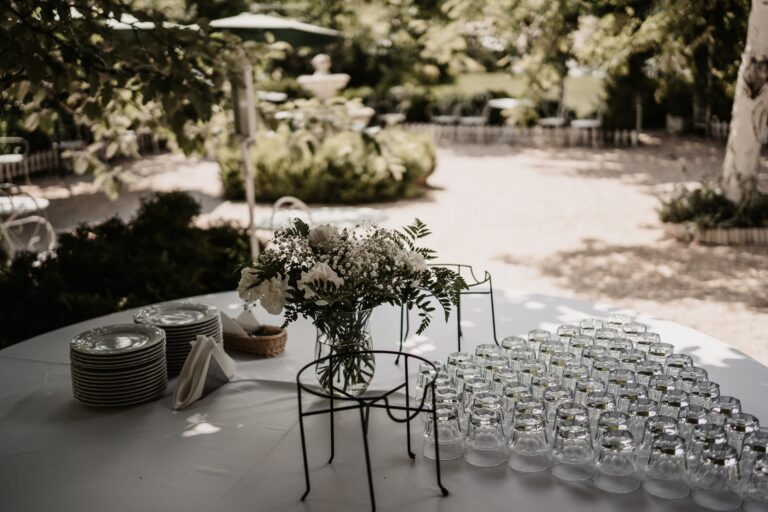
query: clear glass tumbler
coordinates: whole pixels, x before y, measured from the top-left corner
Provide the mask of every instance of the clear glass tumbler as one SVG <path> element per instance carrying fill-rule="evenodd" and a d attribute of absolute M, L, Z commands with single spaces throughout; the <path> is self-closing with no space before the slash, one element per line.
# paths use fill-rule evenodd
<path fill-rule="evenodd" d="M 514 349 L 508 351 L 508 356 L 511 368 L 519 372 L 523 363 L 529 361 L 536 361 L 536 354 L 534 350 L 529 348 L 524 349 Z"/>
<path fill-rule="evenodd" d="M 754 465 L 758 458 L 763 457 L 768 457 L 768 428 L 762 426 L 760 429 L 746 436 L 743 442 L 740 458 L 740 471 L 743 478 L 751 474 Z"/>
<path fill-rule="evenodd" d="M 649 385 L 651 380 L 659 376 L 663 375 L 663 365 L 658 362 L 646 360 L 636 365 L 635 372 L 637 382 L 645 386 Z"/>
<path fill-rule="evenodd" d="M 550 341 L 552 339 L 552 335 L 549 331 L 541 329 L 535 329 L 528 332 L 528 347 L 533 349 L 537 354 L 542 343 Z"/>
<path fill-rule="evenodd" d="M 636 348 L 646 353 L 650 352 L 650 346 L 655 343 L 659 343 L 661 340 L 659 334 L 654 332 L 644 332 L 642 333 L 638 333 L 636 336 L 632 335 L 628 335 L 633 341 Z"/>
<path fill-rule="evenodd" d="M 543 398 L 545 391 L 552 387 L 560 385 L 560 377 L 548 372 L 540 375 L 532 375 L 530 385 L 532 394 L 537 398 Z"/>
<path fill-rule="evenodd" d="M 501 343 L 501 347 L 506 350 L 510 350 L 527 349 L 527 341 L 525 338 L 518 336 L 509 336 L 502 339 Z"/>
<path fill-rule="evenodd" d="M 632 383 L 636 383 L 634 371 L 618 368 L 617 369 L 610 371 L 606 380 L 607 391 L 612 394 L 617 395 L 620 388 Z"/>
<path fill-rule="evenodd" d="M 678 418 L 681 410 L 689 406 L 689 398 L 688 393 L 680 389 L 674 389 L 668 391 L 662 395 L 659 401 L 660 409 L 660 414 Z"/>
<path fill-rule="evenodd" d="M 665 435 L 679 435 L 677 418 L 668 416 L 659 415 L 648 419 L 645 423 L 643 435 L 637 450 L 637 466 L 639 471 L 646 471 L 650 456 L 652 446 L 655 440 Z"/>
<path fill-rule="evenodd" d="M 604 392 L 594 392 L 590 393 L 586 396 L 585 403 L 588 411 L 590 426 L 593 435 L 597 432 L 598 422 L 602 414 L 616 409 L 615 401 L 615 397 L 609 393 L 602 391 Z"/>
<path fill-rule="evenodd" d="M 558 327 L 556 331 L 556 336 L 558 340 L 562 342 L 568 347 L 572 338 L 580 335 L 580 331 L 579 326 L 570 324 L 566 324 Z"/>
<path fill-rule="evenodd" d="M 556 412 L 557 409 L 560 404 L 571 400 L 572 396 L 571 391 L 562 386 L 558 385 L 549 388 L 544 392 L 543 399 L 545 407 L 546 420 L 546 424 L 551 435 L 554 431 Z"/>
<path fill-rule="evenodd" d="M 646 353 L 638 349 L 630 348 L 620 354 L 618 358 L 619 360 L 620 368 L 629 370 L 636 372 L 638 365 L 646 360 Z"/>
<path fill-rule="evenodd" d="M 473 402 L 474 395 L 477 393 L 486 392 L 490 391 L 490 384 L 487 380 L 477 375 L 467 377 L 463 384 L 462 395 L 462 405 L 465 412 L 468 412 Z"/>
<path fill-rule="evenodd" d="M 595 457 L 589 427 L 585 424 L 574 423 L 559 426 L 556 430 L 553 453 L 553 465 L 551 471 L 554 477 L 567 481 L 580 481 L 589 479 L 594 474 L 593 463 Z"/>
<path fill-rule="evenodd" d="M 464 381 L 468 378 L 473 377 L 481 377 L 481 368 L 473 362 L 461 362 L 455 368 L 453 380 L 453 385 L 456 389 L 463 390 Z"/>
<path fill-rule="evenodd" d="M 737 510 L 741 505 L 741 499 L 739 489 L 739 480 L 738 457 L 736 449 L 727 444 L 723 444 L 711 447 L 703 451 L 697 468 L 692 491 L 692 498 L 695 503 L 705 508 L 721 511 Z"/>
<path fill-rule="evenodd" d="M 550 359 L 549 367 L 549 371 L 559 377 L 562 377 L 567 365 L 579 362 L 579 358 L 567 351 L 555 352 Z"/>
<path fill-rule="evenodd" d="M 678 383 L 680 388 L 689 393 L 698 382 L 708 381 L 708 373 L 705 369 L 694 366 L 683 368 L 678 375 Z"/>
<path fill-rule="evenodd" d="M 607 379 L 611 371 L 618 369 L 619 363 L 617 359 L 609 356 L 607 357 L 600 357 L 595 360 L 592 366 L 591 373 L 592 377 L 607 383 Z"/>
<path fill-rule="evenodd" d="M 503 434 L 500 414 L 496 411 L 479 408 L 474 408 L 470 415 L 466 435 L 464 441 L 464 460 L 471 465 L 480 466 L 495 466 L 503 463 L 507 460 L 506 441 Z"/>
<path fill-rule="evenodd" d="M 749 474 L 741 477 L 746 481 L 744 492 L 744 502 L 743 507 L 745 512 L 764 512 L 768 511 L 768 456 L 762 455 L 756 462 Z"/>
<path fill-rule="evenodd" d="M 630 322 L 624 324 L 621 329 L 623 334 L 629 336 L 637 336 L 647 332 L 647 325 L 637 322 Z"/>
<path fill-rule="evenodd" d="M 599 380 L 591 378 L 583 378 L 576 381 L 574 385 L 574 400 L 579 403 L 586 405 L 587 397 L 590 393 L 603 393 L 607 390 L 605 384 Z"/>
<path fill-rule="evenodd" d="M 671 435 L 662 435 L 653 441 L 650 458 L 645 474 L 643 485 L 644 490 L 649 494 L 666 499 L 681 499 L 689 495 L 690 490 L 686 460 L 685 440 L 679 436 Z"/>
<path fill-rule="evenodd" d="M 587 336 L 594 337 L 596 330 L 604 328 L 604 323 L 601 319 L 593 318 L 588 318 L 580 321 L 579 324 L 580 329 L 580 333 Z"/>
<path fill-rule="evenodd" d="M 648 355 L 648 359 L 652 361 L 658 362 L 664 364 L 666 360 L 666 358 L 674 352 L 674 348 L 671 344 L 663 342 L 656 342 L 649 345 Z"/>
<path fill-rule="evenodd" d="M 722 395 L 712 400 L 710 410 L 709 421 L 716 424 L 725 425 L 727 418 L 741 412 L 741 401 L 737 398 L 730 396 Z"/>
<path fill-rule="evenodd" d="M 510 368 L 502 368 L 494 373 L 489 380 L 492 382 L 491 387 L 494 392 L 501 394 L 505 386 L 519 383 L 517 371 Z"/>
<path fill-rule="evenodd" d="M 662 396 L 668 392 L 677 388 L 677 380 L 675 377 L 666 375 L 661 375 L 650 380 L 648 387 L 648 397 L 656 401 L 660 401 Z"/>
<path fill-rule="evenodd" d="M 666 374 L 677 378 L 682 370 L 693 366 L 693 362 L 692 357 L 686 354 L 677 353 L 679 354 L 672 354 L 667 357 L 664 363 Z"/>
<path fill-rule="evenodd" d="M 640 487 L 641 482 L 636 474 L 634 462 L 635 441 L 629 431 L 618 431 L 603 435 L 597 448 L 598 452 L 595 463 L 595 472 L 593 476 L 593 482 L 596 487 L 609 493 L 626 493 L 634 491 Z"/>
<path fill-rule="evenodd" d="M 628 414 L 614 410 L 602 413 L 598 419 L 597 427 L 593 432 L 593 436 L 598 443 L 603 436 L 610 433 L 620 431 L 629 431 L 630 422 Z"/>
<path fill-rule="evenodd" d="M 589 377 L 589 371 L 587 367 L 578 363 L 570 363 L 566 365 L 561 378 L 563 386 L 575 393 L 575 386 L 577 381 Z"/>
<path fill-rule="evenodd" d="M 723 426 L 709 423 L 695 427 L 687 448 L 688 465 L 689 471 L 693 477 L 695 474 L 704 451 L 711 448 L 727 444 L 727 435 Z"/>
<path fill-rule="evenodd" d="M 568 346 L 568 350 L 576 356 L 581 358 L 585 349 L 594 345 L 594 339 L 591 337 L 582 335 L 578 335 L 571 338 Z"/>
<path fill-rule="evenodd" d="M 631 382 L 620 387 L 616 394 L 617 407 L 619 411 L 626 412 L 628 413 L 632 404 L 643 398 L 647 398 L 647 388 L 639 383 Z"/>
<path fill-rule="evenodd" d="M 423 448 L 422 452 L 424 457 L 431 459 L 437 458 L 437 451 L 441 460 L 451 460 L 460 458 L 463 453 L 463 436 L 459 422 L 458 409 L 454 406 L 439 407 L 439 405 L 434 414 L 437 424 L 438 451 L 435 447 L 435 426 L 433 420 L 433 415 L 429 414 L 429 419 L 425 426 Z"/>
<path fill-rule="evenodd" d="M 453 352 L 448 354 L 446 362 L 446 368 L 449 374 L 452 378 L 455 377 L 455 373 L 457 368 L 460 363 L 473 363 L 473 357 L 471 354 L 463 352 Z"/>
<path fill-rule="evenodd" d="M 720 396 L 720 387 L 718 383 L 710 381 L 704 381 L 694 384 L 690 392 L 690 400 L 692 405 L 699 405 L 708 409 L 712 407 L 713 401 Z"/>
<path fill-rule="evenodd" d="M 704 407 L 693 405 L 689 405 L 689 406 L 681 410 L 678 415 L 678 424 L 680 436 L 684 438 L 688 444 L 692 438 L 695 428 L 699 426 L 707 423 L 708 410 Z"/>
<path fill-rule="evenodd" d="M 606 347 L 612 340 L 616 339 L 619 335 L 619 331 L 612 328 L 605 328 L 596 329 L 594 335 L 595 344 Z"/>
<path fill-rule="evenodd" d="M 489 356 L 494 355 L 501 355 L 501 348 L 494 343 L 484 343 L 476 346 L 475 351 L 475 360 L 478 364 L 483 360 Z"/>
<path fill-rule="evenodd" d="M 619 337 L 612 340 L 608 342 L 607 347 L 609 351 L 609 355 L 620 360 L 622 355 L 631 350 L 634 350 L 632 341 L 627 338 L 623 338 Z"/>
<path fill-rule="evenodd" d="M 751 414 L 745 413 L 737 413 L 728 417 L 725 422 L 725 428 L 727 435 L 729 444 L 735 448 L 740 454 L 743 443 L 746 436 L 759 430 L 760 426 L 758 418 Z"/>
<path fill-rule="evenodd" d="M 512 469 L 522 472 L 539 472 L 545 470 L 551 466 L 552 458 L 552 451 L 546 432 L 544 416 L 540 414 L 516 414 L 513 422 L 511 438 L 509 444 L 509 455 L 508 464 Z"/>
<path fill-rule="evenodd" d="M 583 350 L 581 359 L 581 363 L 587 367 L 591 371 L 596 360 L 602 357 L 609 357 L 609 351 L 604 347 L 593 345 L 592 346 L 588 346 Z"/>
<path fill-rule="evenodd" d="M 501 370 L 509 367 L 509 360 L 507 355 L 503 355 L 499 353 L 494 353 L 486 356 L 481 360 L 478 361 L 478 365 L 481 369 L 481 375 L 490 381 L 495 373 Z"/>
<path fill-rule="evenodd" d="M 533 375 L 544 375 L 546 372 L 546 365 L 541 361 L 533 360 L 531 361 L 525 361 L 521 363 L 518 373 L 520 382 L 526 385 L 531 385 Z"/>
<path fill-rule="evenodd" d="M 640 398 L 629 404 L 628 412 L 630 419 L 630 431 L 635 439 L 642 439 L 643 434 L 645 429 L 645 425 L 648 419 L 658 416 L 658 404 L 654 401 L 648 398 Z"/>
<path fill-rule="evenodd" d="M 541 343 L 539 347 L 538 354 L 538 360 L 544 362 L 548 369 L 552 358 L 556 353 L 563 352 L 567 352 L 566 347 L 562 342 L 554 340 L 550 340 Z"/>

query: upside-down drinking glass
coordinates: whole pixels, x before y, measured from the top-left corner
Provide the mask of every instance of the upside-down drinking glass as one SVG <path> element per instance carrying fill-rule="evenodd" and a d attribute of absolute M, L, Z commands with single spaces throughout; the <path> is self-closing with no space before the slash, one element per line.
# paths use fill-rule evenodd
<path fill-rule="evenodd" d="M 648 494 L 667 499 L 680 499 L 689 495 L 690 491 L 686 461 L 685 441 L 680 436 L 665 434 L 655 439 L 652 444 L 650 458 L 646 472 L 643 487 Z"/>
<path fill-rule="evenodd" d="M 639 440 L 642 439 L 646 423 L 649 419 L 658 416 L 658 404 L 654 401 L 648 398 L 639 398 L 630 404 L 628 410 L 628 414 L 630 418 L 630 431 L 635 439 Z"/>
<path fill-rule="evenodd" d="M 650 380 L 648 387 L 648 397 L 656 401 L 660 401 L 662 396 L 668 392 L 677 388 L 677 379 L 674 377 L 665 375 L 661 375 Z"/>
<path fill-rule="evenodd" d="M 612 357 L 600 357 L 594 361 L 591 371 L 591 376 L 596 379 L 600 380 L 607 383 L 607 379 L 610 372 L 618 368 L 619 363 L 617 359 Z"/>
<path fill-rule="evenodd" d="M 506 350 L 510 350 L 527 349 L 527 341 L 525 338 L 518 336 L 510 336 L 502 339 L 501 343 L 501 347 Z"/>
<path fill-rule="evenodd" d="M 497 353 L 486 355 L 482 360 L 479 360 L 477 364 L 481 367 L 481 375 L 488 380 L 492 379 L 494 373 L 508 367 L 509 365 L 509 361 L 508 356 Z"/>
<path fill-rule="evenodd" d="M 491 387 L 494 392 L 501 394 L 505 386 L 513 384 L 519 383 L 518 378 L 517 371 L 510 368 L 502 368 L 493 374 L 490 379 L 492 383 Z"/>
<path fill-rule="evenodd" d="M 579 380 L 584 379 L 589 377 L 589 371 L 587 367 L 581 364 L 575 363 L 569 363 L 565 368 L 561 377 L 563 386 L 574 392 L 576 383 Z"/>
<path fill-rule="evenodd" d="M 612 313 L 607 316 L 605 323 L 605 326 L 611 328 L 619 330 L 626 324 L 630 323 L 634 321 L 634 317 L 628 314 L 620 313 Z"/>
<path fill-rule="evenodd" d="M 464 382 L 462 394 L 462 406 L 465 412 L 468 412 L 473 403 L 474 395 L 478 393 L 490 391 L 490 383 L 478 375 L 468 377 Z"/>
<path fill-rule="evenodd" d="M 593 482 L 596 487 L 609 493 L 626 493 L 636 490 L 642 482 L 636 477 L 634 461 L 635 442 L 631 434 L 627 431 L 616 431 L 602 436 L 598 446 L 598 451 L 595 464 L 595 473 L 593 477 Z"/>
<path fill-rule="evenodd" d="M 531 385 L 533 376 L 536 375 L 544 375 L 546 372 L 546 366 L 542 361 L 534 360 L 532 361 L 525 361 L 521 363 L 518 373 L 520 382 L 526 385 Z"/>
<path fill-rule="evenodd" d="M 694 502 L 703 507 L 714 510 L 725 511 L 738 509 L 741 504 L 739 489 L 738 455 L 735 448 L 727 444 L 723 444 L 707 448 L 701 455 L 701 459 L 697 468 L 692 491 L 692 498 Z"/>
<path fill-rule="evenodd" d="M 741 401 L 737 398 L 730 396 L 722 395 L 711 401 L 709 421 L 716 424 L 725 425 L 727 418 L 733 415 L 741 412 Z"/>
<path fill-rule="evenodd" d="M 484 343 L 476 346 L 475 353 L 475 361 L 479 363 L 484 359 L 492 355 L 497 355 L 501 354 L 501 348 L 494 343 Z"/>
<path fill-rule="evenodd" d="M 535 329 L 528 332 L 528 347 L 533 349 L 538 354 L 539 349 L 541 344 L 548 341 L 552 340 L 552 335 L 549 331 L 541 329 Z"/>
<path fill-rule="evenodd" d="M 568 350 L 576 356 L 580 358 L 583 354 L 583 352 L 586 348 L 594 345 L 594 339 L 588 336 L 578 335 L 571 338 L 568 346 Z"/>
<path fill-rule="evenodd" d="M 559 479 L 570 481 L 580 481 L 589 479 L 594 471 L 593 467 L 594 453 L 589 427 L 584 424 L 574 423 L 560 426 L 556 430 L 554 444 L 552 474 Z"/>
<path fill-rule="evenodd" d="M 571 400 L 572 396 L 571 391 L 562 386 L 558 385 L 546 389 L 543 396 L 546 416 L 546 424 L 549 430 L 550 434 L 554 432 L 556 413 L 557 409 L 560 404 Z"/>
<path fill-rule="evenodd" d="M 530 388 L 531 386 L 531 392 L 535 397 L 540 399 L 544 397 L 544 392 L 548 389 L 555 386 L 559 386 L 560 380 L 556 375 L 549 373 L 538 375 L 533 375 L 531 378 Z"/>
<path fill-rule="evenodd" d="M 462 352 L 453 352 L 448 354 L 446 362 L 446 368 L 449 374 L 452 378 L 455 377 L 456 370 L 460 363 L 473 363 L 473 356 L 468 353 Z"/>
<path fill-rule="evenodd" d="M 749 474 L 741 477 L 747 481 L 744 493 L 744 512 L 764 512 L 768 511 L 768 457 L 763 454 L 756 462 Z"/>
<path fill-rule="evenodd" d="M 529 348 L 525 349 L 515 349 L 508 351 L 508 356 L 510 363 L 510 367 L 515 370 L 519 372 L 521 368 L 522 364 L 528 361 L 536 361 L 536 354 L 534 350 Z"/>
<path fill-rule="evenodd" d="M 621 356 L 630 350 L 634 350 L 633 346 L 632 341 L 626 338 L 616 338 L 608 342 L 607 347 L 609 351 L 609 356 L 619 359 L 621 362 Z"/>
<path fill-rule="evenodd" d="M 720 396 L 720 387 L 718 383 L 710 381 L 702 381 L 702 382 L 695 383 L 690 392 L 690 400 L 692 405 L 697 405 L 708 408 L 708 409 L 712 407 L 714 400 Z"/>
<path fill-rule="evenodd" d="M 430 459 L 435 459 L 437 456 L 435 445 L 434 421 L 437 421 L 439 455 L 441 460 L 453 460 L 461 457 L 463 452 L 463 435 L 460 429 L 458 411 L 455 406 L 438 406 L 434 414 L 434 420 L 433 415 L 429 414 L 429 419 L 425 425 L 423 449 L 422 450 L 423 456 Z"/>
<path fill-rule="evenodd" d="M 602 437 L 609 433 L 620 431 L 629 431 L 629 418 L 628 414 L 614 410 L 612 411 L 606 411 L 599 416 L 597 424 L 597 428 L 593 430 L 593 436 L 598 443 Z"/>
<path fill-rule="evenodd" d="M 651 380 L 659 376 L 663 375 L 663 364 L 654 361 L 646 360 L 636 365 L 635 372 L 637 382 L 645 386 L 649 385 Z"/>
<path fill-rule="evenodd" d="M 556 332 L 557 339 L 562 342 L 568 347 L 572 338 L 580 335 L 580 331 L 579 326 L 567 324 L 559 326 Z"/>
<path fill-rule="evenodd" d="M 540 344 L 538 352 L 538 360 L 544 362 L 548 369 L 550 364 L 552 356 L 557 353 L 562 352 L 566 352 L 566 347 L 562 342 L 553 340 L 548 340 L 550 341 L 545 341 Z"/>
<path fill-rule="evenodd" d="M 758 458 L 763 457 L 768 457 L 768 428 L 762 426 L 760 429 L 746 436 L 743 442 L 740 458 L 740 471 L 743 479 L 751 474 L 754 465 Z"/>
<path fill-rule="evenodd" d="M 657 343 L 661 341 L 659 334 L 654 332 L 643 332 L 636 335 L 626 335 L 631 339 L 632 339 L 636 348 L 646 353 L 648 353 L 652 344 Z"/>
<path fill-rule="evenodd" d="M 506 442 L 502 430 L 500 414 L 496 411 L 476 407 L 470 414 L 466 435 L 464 441 L 464 459 L 467 463 L 478 466 L 495 466 L 501 464 L 507 459 Z"/>
<path fill-rule="evenodd" d="M 711 448 L 727 444 L 727 435 L 723 426 L 709 423 L 695 427 L 690 441 L 689 442 L 687 451 L 689 472 L 694 476 L 698 467 L 701 457 L 704 451 Z"/>
<path fill-rule="evenodd" d="M 596 329 L 603 329 L 604 323 L 602 320 L 594 318 L 588 318 L 580 321 L 579 325 L 581 334 L 589 336 L 594 337 Z"/>
<path fill-rule="evenodd" d="M 647 464 L 651 453 L 651 449 L 654 441 L 664 435 L 679 435 L 677 418 L 663 415 L 659 415 L 648 419 L 645 423 L 643 435 L 637 450 L 637 461 L 638 469 L 643 471 L 647 468 Z"/>
<path fill-rule="evenodd" d="M 471 377 L 481 377 L 481 368 L 472 362 L 460 362 L 457 366 L 454 372 L 453 385 L 456 389 L 463 390 L 463 385 L 465 380 Z"/>
<path fill-rule="evenodd" d="M 678 418 L 681 410 L 689 406 L 689 400 L 688 393 L 680 389 L 674 389 L 668 391 L 662 395 L 659 401 L 660 410 L 660 414 L 673 417 L 674 418 Z"/>
<path fill-rule="evenodd" d="M 584 378 L 577 380 L 574 386 L 574 400 L 579 403 L 586 405 L 587 401 L 587 396 L 591 393 L 602 393 L 606 392 L 606 386 L 602 381 L 589 377 L 591 378 Z"/>
<path fill-rule="evenodd" d="M 620 387 L 616 393 L 617 409 L 623 412 L 629 412 L 631 405 L 641 399 L 647 398 L 647 388 L 640 384 L 632 382 Z"/>
<path fill-rule="evenodd" d="M 576 363 L 579 359 L 571 353 L 566 351 L 561 351 L 553 354 L 550 359 L 549 367 L 549 371 L 559 377 L 562 377 L 566 367 L 570 364 Z"/>
<path fill-rule="evenodd" d="M 596 360 L 603 357 L 609 357 L 609 351 L 604 347 L 593 345 L 591 346 L 586 346 L 582 354 L 581 363 L 584 365 L 591 371 L 593 367 Z"/>
<path fill-rule="evenodd" d="M 593 435 L 597 433 L 599 419 L 603 413 L 615 410 L 615 400 L 614 396 L 606 392 L 592 392 L 587 395 L 585 403 L 588 411 L 590 426 Z"/>
<path fill-rule="evenodd" d="M 656 342 L 649 345 L 648 355 L 648 359 L 652 361 L 658 362 L 664 364 L 667 357 L 673 353 L 674 349 L 673 345 L 668 343 L 660 342 Z"/>
<path fill-rule="evenodd" d="M 595 344 L 601 346 L 607 347 L 608 344 L 619 336 L 619 332 L 615 329 L 609 328 L 602 328 L 600 329 L 596 329 L 594 335 Z"/>
<path fill-rule="evenodd" d="M 691 438 L 696 427 L 707 423 L 708 412 L 706 408 L 694 405 L 689 405 L 689 406 L 681 410 L 678 415 L 678 424 L 680 436 L 684 438 L 686 443 L 690 443 Z"/>
<path fill-rule="evenodd" d="M 665 369 L 665 374 L 678 378 L 682 370 L 693 366 L 693 362 L 692 357 L 686 354 L 672 354 L 667 357 L 664 363 Z"/>
<path fill-rule="evenodd" d="M 700 382 L 708 381 L 708 374 L 706 370 L 702 368 L 694 366 L 690 366 L 681 370 L 678 376 L 678 384 L 680 388 L 689 393 L 693 390 L 693 386 Z"/>
<path fill-rule="evenodd" d="M 634 371 L 618 368 L 609 372 L 606 381 L 607 391 L 612 394 L 617 395 L 620 388 L 624 387 L 628 384 L 635 384 L 635 376 Z"/>
<path fill-rule="evenodd" d="M 740 454 L 743 442 L 746 436 L 759 430 L 760 427 L 758 418 L 753 415 L 746 413 L 737 413 L 728 417 L 725 422 L 725 428 L 727 435 L 729 444 L 735 448 Z"/>
<path fill-rule="evenodd" d="M 513 422 L 511 439 L 509 443 L 509 454 L 508 465 L 513 469 L 523 472 L 538 472 L 549 468 L 551 464 L 551 447 L 547 437 L 544 416 L 540 414 L 516 414 Z"/>

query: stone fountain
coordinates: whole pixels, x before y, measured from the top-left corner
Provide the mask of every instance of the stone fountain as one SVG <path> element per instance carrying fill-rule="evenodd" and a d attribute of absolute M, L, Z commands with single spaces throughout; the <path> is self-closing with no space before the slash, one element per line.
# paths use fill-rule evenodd
<path fill-rule="evenodd" d="M 311 63 L 315 71 L 312 75 L 300 75 L 297 80 L 300 85 L 317 99 L 326 100 L 335 96 L 349 83 L 350 75 L 343 73 L 330 73 L 331 59 L 327 54 L 318 54 L 312 59 Z M 364 129 L 375 113 L 374 109 L 355 102 L 347 102 L 347 110 L 353 129 Z"/>

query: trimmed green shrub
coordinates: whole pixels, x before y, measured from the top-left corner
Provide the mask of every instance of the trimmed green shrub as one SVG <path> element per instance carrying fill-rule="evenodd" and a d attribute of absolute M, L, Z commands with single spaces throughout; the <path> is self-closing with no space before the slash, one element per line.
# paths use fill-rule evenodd
<path fill-rule="evenodd" d="M 659 217 L 662 222 L 677 223 L 692 222 L 702 229 L 709 228 L 735 228 L 768 227 L 768 194 L 758 193 L 748 201 L 738 205 L 726 198 L 722 192 L 710 187 L 702 187 L 692 191 L 684 190 L 677 193 L 667 200 L 663 200 L 659 209 Z"/>
<path fill-rule="evenodd" d="M 71 323 L 125 309 L 177 298 L 234 289 L 237 281 L 236 268 L 248 260 L 249 250 L 245 230 L 228 225 L 221 225 L 203 229 L 193 225 L 193 218 L 200 213 L 200 206 L 189 194 L 181 192 L 160 193 L 144 200 L 135 218 L 129 224 L 115 217 L 95 226 L 81 225 L 74 232 L 60 237 L 60 244 L 54 256 L 42 261 L 32 254 L 21 253 L 7 266 L 0 268 L 0 346 L 6 346 Z"/>
<path fill-rule="evenodd" d="M 334 203 L 355 203 L 379 201 L 418 196 L 423 192 L 426 179 L 434 170 L 436 161 L 434 147 L 426 136 L 406 132 L 396 128 L 386 128 L 373 135 L 349 130 L 336 131 L 315 126 L 293 129 L 282 122 L 276 130 L 260 133 L 253 149 L 253 158 L 255 170 L 255 188 L 257 200 L 272 201 L 286 195 L 297 197 L 307 202 Z M 244 196 L 241 152 L 233 146 L 220 149 L 218 157 L 225 198 L 241 200 Z"/>

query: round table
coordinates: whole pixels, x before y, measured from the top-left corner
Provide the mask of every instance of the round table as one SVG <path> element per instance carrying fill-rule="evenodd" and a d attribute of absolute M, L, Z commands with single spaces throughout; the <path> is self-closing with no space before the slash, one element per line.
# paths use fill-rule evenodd
<path fill-rule="evenodd" d="M 159 510 L 210 511 L 318 511 L 367 510 L 369 505 L 359 422 L 356 411 L 336 415 L 336 460 L 328 466 L 329 438 L 327 417 L 312 416 L 305 420 L 313 492 L 303 504 L 299 499 L 304 490 L 294 375 L 313 357 L 314 327 L 304 319 L 290 326 L 286 353 L 271 359 L 253 359 L 233 354 L 239 365 L 234 380 L 183 411 L 172 411 L 170 399 L 176 381 L 171 381 L 163 399 L 136 407 L 111 410 L 90 409 L 74 402 L 70 387 L 68 341 L 79 332 L 95 326 L 132 320 L 132 311 L 125 311 L 62 328 L 0 351 L 0 503 L 5 511 L 150 511 Z M 610 495 L 596 490 L 589 482 L 573 484 L 558 481 L 549 474 L 519 474 L 506 467 L 474 468 L 460 460 L 443 462 L 443 482 L 452 494 L 442 498 L 434 482 L 434 464 L 418 455 L 412 462 L 405 452 L 404 427 L 393 425 L 382 411 L 372 412 L 369 437 L 377 504 L 380 510 L 414 511 L 519 510 L 548 512 L 698 510 L 691 500 L 665 501 L 651 497 L 641 490 L 625 495 Z M 709 371 L 711 379 L 720 383 L 724 393 L 741 397 L 746 411 L 768 420 L 768 368 L 723 343 L 687 327 L 640 315 L 640 319 Z M 498 335 L 520 334 L 537 327 L 550 328 L 586 317 L 604 316 L 617 310 L 607 305 L 509 290 L 495 290 Z M 425 334 L 409 338 L 405 349 L 423 357 L 442 359 L 455 348 L 455 322 L 437 317 Z M 463 300 L 462 317 L 465 351 L 491 338 L 487 296 L 468 296 Z M 370 323 L 375 348 L 388 349 L 398 346 L 399 308 L 378 308 Z M 194 298 L 236 316 L 242 306 L 233 292 Z M 413 447 L 420 453 L 420 425 L 413 424 Z M 376 368 L 376 379 L 384 379 L 395 369 L 382 366 Z M 280 323 L 280 319 L 259 311 L 261 322 Z"/>
<path fill-rule="evenodd" d="M 35 198 L 25 195 L 17 195 L 5 196 L 0 196 L 0 217 L 6 217 L 12 215 L 21 216 L 42 211 L 48 208 L 49 204 L 49 200 L 45 198 Z"/>

